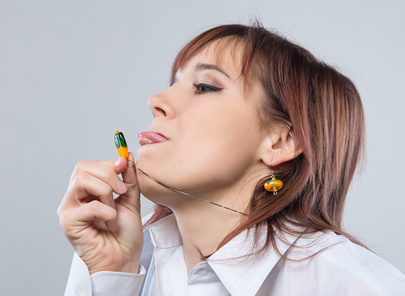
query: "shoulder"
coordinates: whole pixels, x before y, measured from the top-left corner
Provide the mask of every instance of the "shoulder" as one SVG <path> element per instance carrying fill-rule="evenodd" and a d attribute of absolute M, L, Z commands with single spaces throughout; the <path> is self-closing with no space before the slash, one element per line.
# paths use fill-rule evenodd
<path fill-rule="evenodd" d="M 341 290 L 341 295 L 351 294 L 362 295 L 366 292 L 372 295 L 405 295 L 405 276 L 395 267 L 372 252 L 352 242 L 343 236 L 328 231 L 300 237 L 289 250 L 285 257 L 292 260 L 290 264 L 294 265 L 293 260 L 297 260 L 294 268 L 299 271 L 299 265 L 304 269 L 301 271 L 307 273 L 306 279 L 311 282 L 316 283 L 317 287 L 321 287 L 323 282 L 325 289 L 336 289 Z"/>

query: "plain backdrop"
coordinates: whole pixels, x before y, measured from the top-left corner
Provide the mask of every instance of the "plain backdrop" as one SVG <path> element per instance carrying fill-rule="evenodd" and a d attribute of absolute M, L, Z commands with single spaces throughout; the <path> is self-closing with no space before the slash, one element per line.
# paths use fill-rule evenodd
<path fill-rule="evenodd" d="M 69 178 L 76 162 L 82 159 L 112 159 L 118 157 L 112 138 L 116 129 L 124 131 L 131 150 L 135 152 L 138 147 L 137 134 L 147 129 L 153 117 L 145 104 L 150 96 L 163 90 L 168 86 L 171 63 L 182 46 L 198 33 L 215 25 L 238 22 L 247 24 L 256 17 L 268 28 L 273 29 L 310 50 L 318 57 L 335 66 L 354 81 L 362 96 L 366 113 L 368 157 L 363 173 L 355 178 L 349 193 L 344 218 L 345 230 L 359 238 L 375 252 L 405 272 L 404 197 L 404 153 L 405 139 L 404 92 L 405 80 L 404 1 L 347 1 L 300 1 L 228 1 L 216 0 L 194 1 L 108 1 L 0 0 L 0 179 L 1 185 L 0 240 L 0 286 L 2 295 L 63 295 L 72 256 L 72 249 L 60 230 L 56 210 L 68 185 Z M 149 210 L 150 204 L 143 198 L 143 214 Z"/>

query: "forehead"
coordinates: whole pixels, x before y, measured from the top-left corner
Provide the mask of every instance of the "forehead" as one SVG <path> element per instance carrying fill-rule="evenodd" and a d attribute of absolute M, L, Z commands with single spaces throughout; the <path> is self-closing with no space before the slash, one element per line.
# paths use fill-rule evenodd
<path fill-rule="evenodd" d="M 237 80 L 241 77 L 242 65 L 242 45 L 233 40 L 220 39 L 212 42 L 206 45 L 198 51 L 187 61 L 185 63 L 183 67 L 176 72 L 181 73 L 187 71 L 194 71 L 196 65 L 202 63 L 216 66 L 226 72 L 232 80 Z"/>

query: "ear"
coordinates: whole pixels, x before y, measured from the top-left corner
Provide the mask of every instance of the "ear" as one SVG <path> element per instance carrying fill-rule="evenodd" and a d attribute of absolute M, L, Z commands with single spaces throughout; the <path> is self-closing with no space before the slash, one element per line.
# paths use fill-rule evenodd
<path fill-rule="evenodd" d="M 262 154 L 262 160 L 267 166 L 272 167 L 277 166 L 284 163 L 289 161 L 295 158 L 302 153 L 302 149 L 296 146 L 293 137 L 289 128 L 285 126 L 279 126 L 276 130 L 272 131 L 267 137 L 264 144 L 265 149 Z"/>

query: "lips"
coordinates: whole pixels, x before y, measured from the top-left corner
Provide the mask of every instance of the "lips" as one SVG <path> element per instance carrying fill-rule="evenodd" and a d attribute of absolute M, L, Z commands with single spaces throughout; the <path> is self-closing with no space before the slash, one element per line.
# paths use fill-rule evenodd
<path fill-rule="evenodd" d="M 143 146 L 149 144 L 154 144 L 161 143 L 167 141 L 167 138 L 162 134 L 155 132 L 149 131 L 147 132 L 143 132 L 138 135 L 139 142 L 141 146 Z"/>

